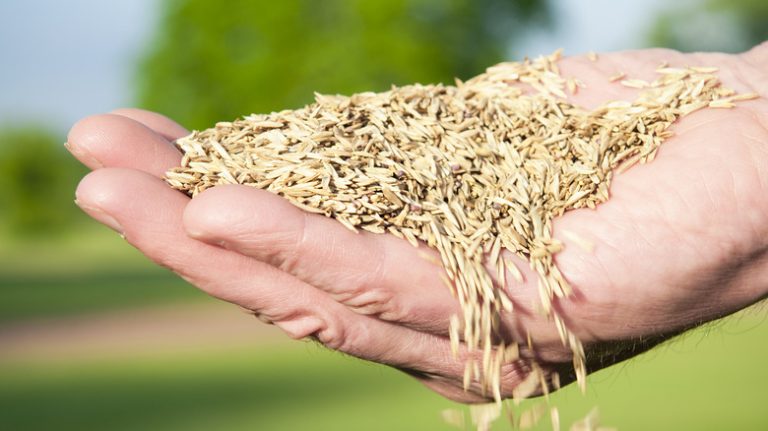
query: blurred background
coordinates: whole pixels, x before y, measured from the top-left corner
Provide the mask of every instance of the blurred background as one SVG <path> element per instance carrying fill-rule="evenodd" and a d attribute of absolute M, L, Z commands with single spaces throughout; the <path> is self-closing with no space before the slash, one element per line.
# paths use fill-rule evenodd
<path fill-rule="evenodd" d="M 498 61 L 538 55 L 563 47 L 567 54 L 659 46 L 686 50 L 742 51 L 768 38 L 768 2 L 763 0 L 617 1 L 607 0 L 352 0 L 221 1 L 205 0 L 69 0 L 0 0 L 0 329 L 0 430 L 213 430 L 425 430 L 452 429 L 439 418 L 441 409 L 457 408 L 395 371 L 327 352 L 310 343 L 291 342 L 233 307 L 213 301 L 163 269 L 154 266 L 112 232 L 87 219 L 72 203 L 76 184 L 85 171 L 62 147 L 68 128 L 81 117 L 127 105 L 162 111 L 189 128 L 201 128 L 248 113 L 296 107 L 311 101 L 313 92 L 348 93 L 416 82 L 452 82 L 453 77 L 467 78 Z M 634 360 L 592 376 L 586 398 L 571 387 L 552 397 L 567 425 L 598 405 L 605 424 L 625 429 L 768 429 L 763 387 L 768 383 L 768 327 L 765 310 L 753 309 L 708 326 Z M 493 429 L 511 429 L 502 419 Z"/>

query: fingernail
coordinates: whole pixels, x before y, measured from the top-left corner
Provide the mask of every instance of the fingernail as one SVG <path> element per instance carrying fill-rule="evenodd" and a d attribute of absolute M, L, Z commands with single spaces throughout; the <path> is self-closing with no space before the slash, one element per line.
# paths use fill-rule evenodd
<path fill-rule="evenodd" d="M 79 207 L 93 218 L 117 232 L 122 236 L 124 236 L 124 231 L 122 227 L 117 220 L 106 212 L 99 208 L 92 206 L 87 205 L 75 199 L 75 204 L 79 206 Z"/>
<path fill-rule="evenodd" d="M 195 236 L 189 235 L 194 239 L 205 242 L 211 245 L 227 250 L 231 250 L 231 246 L 227 241 L 223 240 L 219 240 L 211 239 L 203 235 Z"/>
<path fill-rule="evenodd" d="M 88 152 L 77 146 L 70 144 L 68 141 L 64 143 L 64 147 L 78 159 L 83 163 L 94 168 L 101 168 L 105 166 Z"/>
<path fill-rule="evenodd" d="M 211 245 L 217 246 L 221 248 L 227 249 L 231 248 L 228 242 L 224 240 L 213 239 L 209 234 L 207 234 L 203 231 L 194 230 L 187 229 L 186 232 L 188 237 L 197 240 L 205 242 Z"/>

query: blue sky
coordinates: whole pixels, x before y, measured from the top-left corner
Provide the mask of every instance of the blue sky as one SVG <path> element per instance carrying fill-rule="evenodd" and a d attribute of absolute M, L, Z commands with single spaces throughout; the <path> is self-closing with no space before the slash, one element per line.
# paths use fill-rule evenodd
<path fill-rule="evenodd" d="M 156 24 L 156 0 L 115 0 L 109 1 L 87 0 L 0 0 L 0 124 L 33 121 L 52 125 L 59 130 L 66 130 L 71 123 L 88 114 L 100 112 L 131 103 L 133 74 L 135 70 L 135 62 Z"/>
<path fill-rule="evenodd" d="M 132 81 L 136 68 L 136 62 L 156 26 L 158 0 L 114 0 L 110 1 L 88 0 L 0 0 L 0 125 L 32 121 L 47 124 L 59 131 L 65 131 L 73 122 L 84 116 L 131 104 L 133 94 Z M 534 32 L 514 48 L 515 52 L 533 56 L 563 47 L 567 53 L 624 49 L 644 46 L 645 36 L 656 14 L 664 7 L 664 0 L 621 1 L 613 0 L 555 0 L 555 11 L 558 27 L 552 32 L 546 31 Z"/>

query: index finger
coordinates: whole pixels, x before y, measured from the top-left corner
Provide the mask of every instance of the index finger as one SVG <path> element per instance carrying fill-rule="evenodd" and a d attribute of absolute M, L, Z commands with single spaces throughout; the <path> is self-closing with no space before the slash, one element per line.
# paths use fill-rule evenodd
<path fill-rule="evenodd" d="M 190 133 L 187 129 L 177 123 L 166 116 L 155 112 L 134 108 L 120 108 L 111 111 L 111 113 L 129 118 L 143 124 L 166 139 L 171 141 L 187 135 Z"/>

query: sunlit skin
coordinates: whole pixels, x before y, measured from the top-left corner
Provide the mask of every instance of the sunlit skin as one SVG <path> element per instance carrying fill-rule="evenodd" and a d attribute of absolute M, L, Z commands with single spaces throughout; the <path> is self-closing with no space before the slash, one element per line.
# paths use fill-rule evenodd
<path fill-rule="evenodd" d="M 441 278 L 441 268 L 424 256 L 436 252 L 387 235 L 351 232 L 334 220 L 303 212 L 276 195 L 246 186 L 232 185 L 212 188 L 192 200 L 162 182 L 163 172 L 179 164 L 181 155 L 169 142 L 188 133 L 183 127 L 158 114 L 129 108 L 81 119 L 69 132 L 69 150 L 92 170 L 77 187 L 77 202 L 86 213 L 124 235 L 126 240 L 158 264 L 167 267 L 208 294 L 250 310 L 297 339 L 312 336 L 330 348 L 404 370 L 440 394 L 462 402 L 485 401 L 476 383 L 466 391 L 462 387 L 464 351 L 459 358 L 452 357 L 448 337 L 448 320 L 459 308 Z M 665 61 L 674 66 L 717 66 L 723 84 L 740 92 L 761 94 L 761 99 L 740 102 L 734 109 L 707 109 L 692 114 L 673 125 L 674 136 L 664 143 L 654 163 L 637 166 L 614 178 L 610 200 L 596 209 L 572 210 L 554 222 L 554 236 L 563 240 L 566 248 L 556 256 L 557 264 L 576 293 L 555 305 L 572 331 L 585 343 L 589 372 L 631 357 L 684 330 L 737 311 L 768 297 L 768 43 L 743 54 L 684 54 L 664 49 L 601 54 L 595 63 L 585 56 L 564 58 L 560 64 L 562 75 L 580 78 L 586 85 L 571 101 L 590 109 L 608 100 L 631 100 L 637 92 L 607 79 L 622 71 L 634 78 L 653 80 L 655 67 Z M 570 380 L 571 351 L 562 345 L 553 324 L 535 311 L 538 298 L 536 279 L 524 260 L 511 255 L 526 280 L 508 289 L 517 309 L 503 318 L 504 331 L 520 341 L 530 332 L 538 360 L 546 368 L 562 372 L 564 383 Z M 506 396 L 526 377 L 528 367 L 521 361 L 503 367 L 502 394 Z M 590 251 L 561 233 L 568 230 L 594 245 Z"/>

